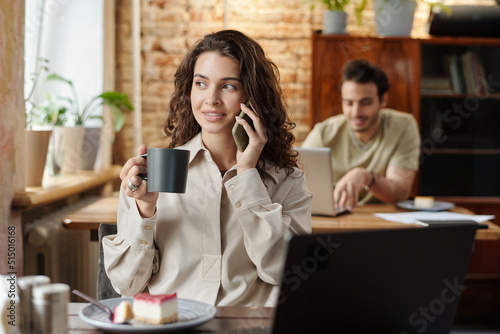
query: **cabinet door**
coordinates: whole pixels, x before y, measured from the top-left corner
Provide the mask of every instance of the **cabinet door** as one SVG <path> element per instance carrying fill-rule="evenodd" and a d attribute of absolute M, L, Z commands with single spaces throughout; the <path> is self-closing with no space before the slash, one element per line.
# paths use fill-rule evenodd
<path fill-rule="evenodd" d="M 323 35 L 316 33 L 313 38 L 311 113 L 311 126 L 331 116 L 341 113 L 341 101 L 339 89 L 341 78 L 341 69 L 345 62 L 352 59 L 365 59 L 381 67 L 387 75 L 391 86 L 389 92 L 389 100 L 388 107 L 398 110 L 413 113 L 418 121 L 420 76 L 420 56 L 419 43 L 409 38 L 382 38 Z"/>
<path fill-rule="evenodd" d="M 420 122 L 422 141 L 419 194 L 441 197 L 440 199 L 462 204 L 482 203 L 500 203 L 500 81 L 500 69 L 497 62 L 500 57 L 500 39 L 476 39 L 464 38 L 456 39 L 443 37 L 422 41 L 421 47 L 422 57 L 421 69 L 422 87 Z M 441 87 L 441 83 L 447 83 L 447 87 Z M 473 211 L 478 212 L 477 206 Z M 439 83 L 439 87 L 434 86 Z"/>

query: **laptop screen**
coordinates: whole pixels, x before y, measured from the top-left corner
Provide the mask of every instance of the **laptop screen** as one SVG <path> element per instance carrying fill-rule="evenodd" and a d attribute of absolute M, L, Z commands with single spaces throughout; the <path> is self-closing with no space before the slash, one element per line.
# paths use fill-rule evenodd
<path fill-rule="evenodd" d="M 331 152 L 331 148 L 308 148 L 296 147 L 295 149 L 299 154 L 299 168 L 304 170 L 306 177 L 306 183 L 309 190 L 313 195 L 311 206 L 311 211 L 312 215 L 334 216 L 336 214 L 334 206 L 333 195 L 333 180 L 332 175 Z"/>

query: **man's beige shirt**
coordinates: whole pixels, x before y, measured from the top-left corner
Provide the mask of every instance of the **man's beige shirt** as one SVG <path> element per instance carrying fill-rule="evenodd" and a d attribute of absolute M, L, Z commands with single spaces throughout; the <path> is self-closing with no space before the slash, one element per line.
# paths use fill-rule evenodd
<path fill-rule="evenodd" d="M 312 196 L 306 187 L 304 173 L 297 168 L 289 177 L 283 170 L 276 172 L 274 165 L 267 163 L 263 180 L 255 168 L 237 175 L 235 166 L 222 176 L 209 151 L 203 146 L 200 133 L 182 148 L 191 151 L 186 194 L 159 193 L 156 215 L 150 219 L 144 219 L 140 216 L 134 199 L 129 197 L 121 189 L 118 212 L 118 234 L 103 238 L 106 271 L 114 287 L 121 295 L 130 296 L 142 291 L 147 287 L 150 293 L 156 294 L 177 292 L 179 298 L 191 299 L 215 305 L 273 305 L 277 299 L 280 281 L 287 249 L 287 239 L 292 234 L 311 233 L 311 216 L 310 205 Z"/>
<path fill-rule="evenodd" d="M 302 146 L 307 147 L 330 147 L 332 151 L 333 182 L 338 182 L 347 172 L 356 167 L 362 167 L 376 174 L 385 176 L 388 165 L 417 171 L 419 166 L 420 146 L 420 136 L 417 124 L 412 114 L 382 108 L 379 113 L 380 121 L 379 129 L 370 142 L 363 146 L 356 142 L 351 129 L 344 115 L 342 114 L 331 117 L 320 123 L 316 124 L 307 137 Z M 363 190 L 360 195 L 359 205 L 374 199 L 372 194 Z"/>

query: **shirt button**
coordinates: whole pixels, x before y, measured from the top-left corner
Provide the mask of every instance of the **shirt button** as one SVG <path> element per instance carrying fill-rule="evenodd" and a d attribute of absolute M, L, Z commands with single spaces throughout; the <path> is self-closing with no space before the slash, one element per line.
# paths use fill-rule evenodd
<path fill-rule="evenodd" d="M 148 242 L 144 240 L 143 239 L 140 243 L 143 245 L 148 245 Z"/>
<path fill-rule="evenodd" d="M 233 184 L 232 183 L 229 187 L 229 188 L 232 192 L 235 188 L 235 185 Z"/>
<path fill-rule="evenodd" d="M 240 203 L 239 201 L 235 203 L 236 207 L 239 208 L 240 208 L 242 204 L 241 205 L 241 201 Z"/>
<path fill-rule="evenodd" d="M 146 230 L 150 230 L 151 228 L 151 226 L 149 225 L 145 225 L 144 228 Z"/>

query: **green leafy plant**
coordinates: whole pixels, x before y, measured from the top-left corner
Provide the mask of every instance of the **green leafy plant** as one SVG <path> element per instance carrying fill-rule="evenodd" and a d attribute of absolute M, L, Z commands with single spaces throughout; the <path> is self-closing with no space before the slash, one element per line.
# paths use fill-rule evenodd
<path fill-rule="evenodd" d="M 327 10 L 331 10 L 344 11 L 344 9 L 350 2 L 350 0 L 308 0 L 314 4 L 311 4 L 311 9 L 315 9 L 315 4 L 314 2 L 323 4 L 326 8 Z"/>
<path fill-rule="evenodd" d="M 33 113 L 33 119 L 35 124 L 42 125 L 51 125 L 60 126 L 64 125 L 67 121 L 67 107 L 58 103 L 58 101 L 51 96 L 47 94 L 46 100 L 43 104 L 37 105 Z"/>
<path fill-rule="evenodd" d="M 63 82 L 70 87 L 72 98 L 63 98 L 59 97 L 58 100 L 67 106 L 67 110 L 72 117 L 75 125 L 85 125 L 88 120 L 93 119 L 102 119 L 102 116 L 93 115 L 94 111 L 99 107 L 103 105 L 109 106 L 113 114 L 114 128 L 115 132 L 120 131 L 124 125 L 125 121 L 125 116 L 124 111 L 132 111 L 134 108 L 129 99 L 127 94 L 114 91 L 108 91 L 96 96 L 92 98 L 81 109 L 75 87 L 72 81 L 65 78 L 55 73 L 51 73 L 47 78 L 46 81 L 56 81 Z"/>
<path fill-rule="evenodd" d="M 43 58 L 37 58 L 36 67 L 35 71 L 31 76 L 31 81 L 32 83 L 28 93 L 25 98 L 25 124 L 26 128 L 31 130 L 36 125 L 42 126 L 47 125 L 63 125 L 66 121 L 66 107 L 59 105 L 54 99 L 47 95 L 47 100 L 41 104 L 37 104 L 33 100 L 34 91 L 38 84 L 41 76 L 43 72 L 49 72 L 48 60 Z"/>
<path fill-rule="evenodd" d="M 31 74 L 31 80 L 32 84 L 28 94 L 26 95 L 24 100 L 25 102 L 25 127 L 28 129 L 32 129 L 33 125 L 33 122 L 35 114 L 35 110 L 37 106 L 32 100 L 35 89 L 39 81 L 41 75 L 43 71 L 49 71 L 48 64 L 48 59 L 38 58 L 37 61 L 37 66 L 35 72 Z"/>
<path fill-rule="evenodd" d="M 344 11 L 346 6 L 351 3 L 351 0 L 307 0 L 312 3 L 310 8 L 314 10 L 316 3 L 323 4 L 327 10 L 331 10 Z M 352 0 L 352 2 L 354 5 L 354 13 L 358 25 L 361 25 L 362 21 L 362 14 L 364 10 L 365 10 L 369 0 Z M 449 7 L 446 6 L 439 2 L 434 2 L 426 0 L 414 0 L 417 4 L 422 3 L 429 6 L 431 11 L 436 7 L 437 7 L 444 11 L 449 15 L 451 11 Z"/>

